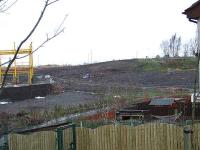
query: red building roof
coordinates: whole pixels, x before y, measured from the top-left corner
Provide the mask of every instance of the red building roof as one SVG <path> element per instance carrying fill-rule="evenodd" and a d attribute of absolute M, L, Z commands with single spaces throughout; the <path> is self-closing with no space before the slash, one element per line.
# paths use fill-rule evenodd
<path fill-rule="evenodd" d="M 200 0 L 199 0 L 193 4 L 182 13 L 185 14 L 190 21 L 196 22 L 196 19 L 197 21 L 200 17 Z"/>

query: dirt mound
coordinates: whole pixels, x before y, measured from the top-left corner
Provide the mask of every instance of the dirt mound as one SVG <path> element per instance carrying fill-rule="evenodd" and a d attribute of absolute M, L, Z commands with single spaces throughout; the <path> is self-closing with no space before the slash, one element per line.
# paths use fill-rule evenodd
<path fill-rule="evenodd" d="M 145 87 L 164 86 L 166 87 L 170 86 L 174 87 L 193 88 L 195 73 L 196 75 L 195 66 L 195 58 L 184 58 L 180 59 L 160 59 L 159 60 L 153 59 L 142 59 L 124 60 L 107 62 L 87 65 L 73 66 L 68 66 L 45 68 L 38 68 L 37 71 L 38 74 L 48 74 L 54 77 L 55 80 L 62 83 L 66 91 L 67 90 L 78 90 L 85 91 L 104 92 L 109 89 L 116 88 L 124 88 Z"/>

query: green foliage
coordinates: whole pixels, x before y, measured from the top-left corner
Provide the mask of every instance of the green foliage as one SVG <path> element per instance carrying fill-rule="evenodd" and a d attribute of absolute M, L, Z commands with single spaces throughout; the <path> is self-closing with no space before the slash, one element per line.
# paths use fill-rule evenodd
<path fill-rule="evenodd" d="M 65 115 L 65 108 L 64 107 L 60 105 L 57 105 L 53 108 L 55 109 L 51 112 L 53 113 L 53 117 L 57 119 L 58 118 Z"/>
<path fill-rule="evenodd" d="M 160 71 L 161 70 L 161 66 L 159 61 L 154 59 L 141 59 L 140 58 L 139 63 L 137 67 L 137 70 L 140 71 Z"/>
<path fill-rule="evenodd" d="M 162 68 L 165 69 L 169 68 L 174 69 L 186 70 L 191 69 L 196 69 L 197 63 L 197 62 L 196 58 L 190 57 L 191 58 L 187 57 L 189 58 L 176 58 L 178 59 L 173 58 L 169 59 L 165 59 L 162 63 Z"/>
<path fill-rule="evenodd" d="M 160 89 L 154 88 L 148 88 L 146 89 L 136 89 L 123 95 L 124 99 L 125 99 L 130 103 L 137 102 L 135 101 L 140 101 L 146 99 L 148 99 L 154 97 L 160 96 L 167 95 L 167 92 L 165 91 L 161 91 Z"/>
<path fill-rule="evenodd" d="M 176 70 L 185 70 L 196 69 L 197 63 L 197 62 L 196 58 L 192 57 L 187 57 L 181 58 L 182 57 L 178 58 L 162 58 L 146 59 L 138 59 L 137 63 L 136 61 L 134 62 L 138 64 L 136 65 L 135 66 L 135 71 L 168 71 L 169 69 Z"/>

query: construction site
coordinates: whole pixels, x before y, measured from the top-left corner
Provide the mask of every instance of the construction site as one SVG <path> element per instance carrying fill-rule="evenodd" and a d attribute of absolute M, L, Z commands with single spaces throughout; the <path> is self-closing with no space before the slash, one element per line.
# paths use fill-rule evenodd
<path fill-rule="evenodd" d="M 32 43 L 25 48 L 17 49 L 14 43 L 13 48 L 6 50 L 0 50 L 0 80 L 1 90 L 0 97 L 2 104 L 0 107 L 0 112 L 16 115 L 22 112 L 29 114 L 30 110 L 40 115 L 45 111 L 51 111 L 59 106 L 64 111 L 62 115 L 65 115 L 66 108 L 71 107 L 78 112 L 102 109 L 103 113 L 106 112 L 111 113 L 112 119 L 116 119 L 125 120 L 134 118 L 145 119 L 150 120 L 152 115 L 157 116 L 169 116 L 177 115 L 194 120 L 195 118 L 194 114 L 200 113 L 198 104 L 193 104 L 198 97 L 194 93 L 192 99 L 193 87 L 198 93 L 197 82 L 198 67 L 196 69 L 196 64 L 198 57 L 178 57 L 148 58 L 120 60 L 73 66 L 53 66 L 49 65 L 45 66 L 34 66 L 34 62 L 33 58 L 34 53 Z M 191 22 L 196 23 L 200 14 L 196 11 L 199 7 L 199 3 L 197 2 L 183 12 Z M 15 58 L 11 66 L 9 66 L 13 58 Z M 167 111 L 165 113 L 161 112 L 163 108 Z M 197 109 L 193 111 L 194 107 Z"/>
<path fill-rule="evenodd" d="M 4 87 L 2 92 L 0 96 L 1 99 L 6 99 L 7 101 L 11 101 L 28 99 L 33 98 L 37 96 L 45 96 L 51 92 L 51 88 L 50 77 L 48 82 L 48 80 L 43 80 L 35 79 L 34 72 L 33 61 L 32 46 L 32 42 L 29 47 L 26 49 L 20 49 L 19 53 L 18 53 L 17 57 L 12 65 L 7 72 L 7 66 L 10 61 L 5 61 L 5 57 L 6 58 L 10 58 L 14 56 L 16 52 L 15 44 L 14 43 L 14 48 L 10 50 L 0 50 L 0 62 L 4 61 L 3 63 L 0 63 L 0 83 L 1 85 L 4 79 L 5 81 L 6 85 Z M 6 81 L 4 78 L 6 73 Z M 24 59 L 21 58 L 26 58 Z"/>
<path fill-rule="evenodd" d="M 116 60 L 101 62 L 78 65 L 35 65 L 34 58 L 35 51 L 32 44 L 17 48 L 13 43 L 13 48 L 0 51 L 0 150 L 55 150 L 121 150 L 131 149 L 146 150 L 175 150 L 173 149 L 182 150 L 200 150 L 200 144 L 200 72 L 200 52 L 199 48 L 200 42 L 200 1 L 198 1 L 183 11 L 184 14 L 190 22 L 197 24 L 198 35 L 197 40 L 197 50 L 191 55 L 178 56 L 174 49 L 181 45 L 181 37 L 177 37 L 176 32 L 168 42 L 172 42 L 173 38 L 180 42 L 176 45 L 168 45 L 169 51 L 172 50 L 173 56 L 168 53 L 162 57 L 158 56 L 151 58 L 139 58 Z M 58 1 L 51 2 L 47 1 L 44 8 Z M 47 39 L 44 43 L 50 39 L 47 34 Z"/>
<path fill-rule="evenodd" d="M 150 120 L 159 119 L 159 116 L 171 116 L 173 121 L 180 120 L 192 120 L 192 97 L 194 82 L 196 71 L 195 65 L 196 57 L 186 58 L 137 59 L 113 61 L 86 65 L 74 66 L 42 66 L 34 67 L 33 64 L 32 42 L 27 49 L 21 49 L 15 61 L 7 73 L 6 83 L 0 96 L 2 104 L 0 107 L 0 112 L 10 114 L 14 116 L 23 113 L 22 117 L 26 117 L 26 114 L 34 113 L 38 114 L 38 120 L 43 121 L 43 113 L 46 111 L 54 111 L 57 107 L 63 111 L 60 117 L 73 114 L 75 110 L 81 115 L 77 118 L 81 118 L 82 111 L 84 120 L 127 120 L 135 119 L 140 120 Z M 3 57 L 12 56 L 16 53 L 15 45 L 12 50 L 0 50 L 0 56 L 1 60 L 5 60 Z M 1 84 L 4 79 L 8 61 L 3 62 L 0 67 L 0 74 Z M 199 104 L 196 103 L 196 107 L 195 114 L 199 114 L 200 110 Z M 73 110 L 66 113 L 69 108 Z M 19 58 L 26 58 L 25 61 Z M 83 113 L 93 111 L 93 113 Z M 198 119 L 199 115 L 194 118 Z M 153 66 L 157 66 L 160 65 L 159 68 Z M 149 67 L 154 70 L 149 70 Z M 164 108 L 166 111 L 162 112 Z M 46 119 L 51 119 L 51 117 Z"/>

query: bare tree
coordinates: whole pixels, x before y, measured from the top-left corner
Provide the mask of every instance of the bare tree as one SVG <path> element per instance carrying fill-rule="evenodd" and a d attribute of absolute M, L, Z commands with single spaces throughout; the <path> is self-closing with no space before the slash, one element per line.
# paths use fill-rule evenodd
<path fill-rule="evenodd" d="M 186 42 L 183 46 L 183 53 L 184 57 L 186 57 L 190 56 L 190 48 L 189 50 L 190 45 L 187 43 Z"/>
<path fill-rule="evenodd" d="M 197 53 L 198 47 L 197 38 L 196 37 L 189 40 L 189 41 L 184 44 L 183 43 L 182 49 L 183 47 L 183 53 L 185 57 L 190 56 L 195 56 Z"/>
<path fill-rule="evenodd" d="M 192 39 L 190 39 L 189 44 L 189 51 L 191 56 L 196 56 L 194 55 L 198 53 L 198 42 L 196 37 Z"/>
<path fill-rule="evenodd" d="M 170 54 L 172 57 L 176 57 L 179 56 L 179 53 L 181 45 L 181 36 L 177 37 L 176 33 L 173 35 L 172 35 L 169 41 L 169 50 Z"/>
<path fill-rule="evenodd" d="M 160 48 L 161 48 L 163 52 L 165 57 L 168 56 L 169 56 L 169 41 L 167 40 L 163 40 L 161 44 L 160 43 Z"/>
<path fill-rule="evenodd" d="M 172 35 L 169 41 L 169 47 L 171 56 L 174 57 L 175 55 L 175 46 L 176 34 L 174 35 Z"/>
<path fill-rule="evenodd" d="M 179 52 L 181 49 L 181 40 L 182 42 L 181 37 L 180 35 L 176 40 L 175 47 L 175 57 L 178 57 L 179 56 Z"/>
<path fill-rule="evenodd" d="M 6 12 L 9 8 L 10 8 L 18 1 L 16 0 L 0 0 L 0 13 Z"/>
<path fill-rule="evenodd" d="M 2 91 L 4 86 L 5 86 L 7 75 L 10 68 L 12 64 L 15 60 L 16 59 L 21 59 L 17 57 L 18 54 L 20 50 L 23 45 L 31 36 L 39 25 L 48 7 L 55 3 L 59 1 L 60 0 L 45 0 L 44 2 L 44 6 L 41 12 L 41 13 L 33 27 L 24 39 L 20 42 L 18 48 L 17 46 L 16 52 L 12 59 L 9 61 L 5 63 L 8 63 L 8 67 L 6 69 L 4 77 L 3 76 L 3 81 L 1 86 L 0 95 Z M 64 27 L 63 29 L 62 26 L 63 22 L 62 22 L 53 35 L 50 38 L 47 34 L 47 39 L 42 42 L 34 51 L 38 50 L 41 47 L 50 40 L 54 38 L 60 34 L 60 33 L 64 31 Z M 4 11 L 4 10 L 8 9 L 11 5 L 7 6 L 8 0 L 0 0 L 0 4 L 4 5 L 6 5 L 1 8 L 0 9 Z M 25 55 L 24 57 L 26 57 Z M 3 64 L 5 64 L 4 62 Z"/>

